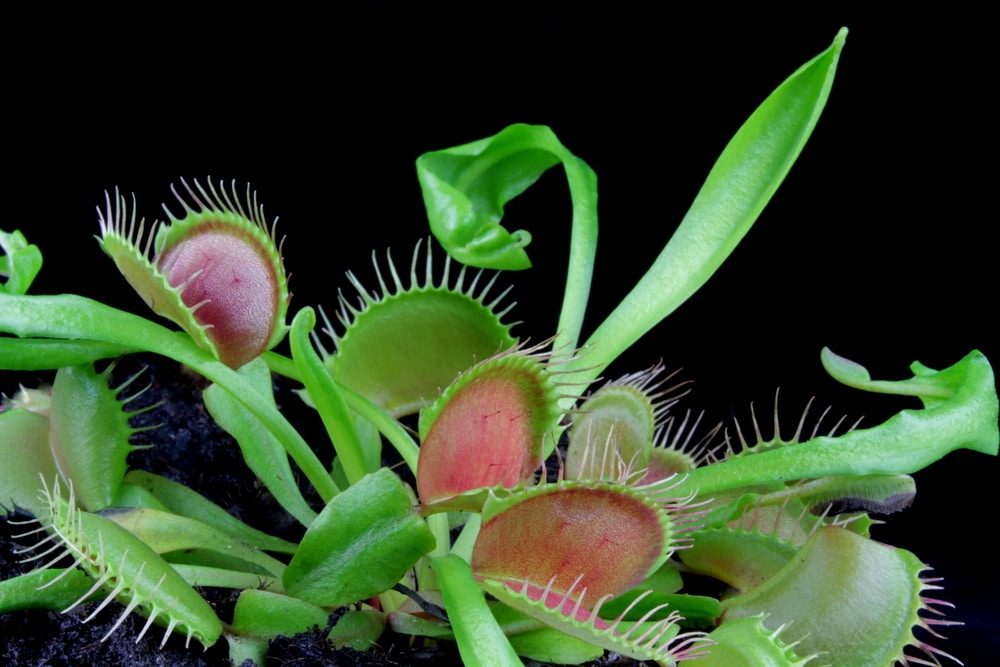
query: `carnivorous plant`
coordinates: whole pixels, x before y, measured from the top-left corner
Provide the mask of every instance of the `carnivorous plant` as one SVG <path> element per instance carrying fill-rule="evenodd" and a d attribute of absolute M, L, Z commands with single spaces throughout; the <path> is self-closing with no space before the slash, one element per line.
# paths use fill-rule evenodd
<path fill-rule="evenodd" d="M 140 638 L 155 625 L 165 628 L 160 646 L 175 632 L 208 647 L 225 637 L 233 664 L 264 663 L 270 639 L 319 626 L 334 644 L 369 649 L 386 631 L 455 643 L 467 665 L 519 665 L 522 658 L 568 664 L 592 661 L 606 650 L 667 666 L 697 658 L 706 666 L 935 664 L 949 654 L 927 642 L 947 622 L 919 557 L 870 539 L 871 514 L 905 507 L 916 491 L 912 475 L 958 447 L 998 454 L 998 404 L 993 369 L 976 350 L 942 371 L 914 362 L 909 380 L 873 380 L 863 366 L 824 349 L 820 361 L 832 377 L 857 389 L 916 397 L 921 403 L 872 428 L 828 427 L 804 414 L 796 430 L 708 429 L 673 408 L 687 390 L 660 366 L 602 383 L 598 380 L 620 355 L 703 286 L 744 236 L 802 151 L 828 98 L 847 31 L 842 29 L 830 47 L 798 69 L 761 104 L 724 149 L 684 219 L 646 274 L 589 337 L 581 341 L 597 244 L 596 175 L 545 126 L 513 125 L 488 138 L 420 156 L 416 166 L 432 233 L 447 257 L 429 243 L 414 250 L 408 273 L 389 256 L 374 261 L 375 289 L 348 273 L 355 296 L 340 295 L 330 314 L 306 305 L 289 317 L 289 290 L 276 232 L 250 188 L 212 181 L 183 181 L 165 221 L 145 224 L 140 204 L 115 192 L 98 209 L 100 245 L 152 311 L 180 329 L 79 296 L 30 293 L 43 255 L 20 231 L 1 234 L 0 367 L 12 370 L 54 370 L 54 383 L 5 398 L 0 416 L 0 494 L 32 572 L 0 582 L 0 613 L 31 607 L 87 610 L 86 622 L 108 605 L 121 604 L 118 625 L 133 612 L 145 618 Z M 136 429 L 124 385 L 110 387 L 115 358 L 138 352 L 156 353 L 191 368 L 211 383 L 202 396 L 208 413 L 237 441 L 246 464 L 301 529 L 296 542 L 250 528 L 191 488 L 128 465 Z M 573 203 L 568 272 L 558 327 L 545 342 L 523 340 L 513 333 L 501 272 L 528 268 L 530 233 L 503 227 L 504 206 L 552 167 L 563 165 Z M 331 467 L 275 405 L 272 373 L 300 382 L 302 399 L 317 412 L 335 449 Z M 235 609 L 220 616 L 198 591 L 213 586 L 239 591 Z M 685 593 L 692 580 L 714 580 L 716 595 Z M 384 459 L 402 461 L 406 475 L 382 464 Z"/>

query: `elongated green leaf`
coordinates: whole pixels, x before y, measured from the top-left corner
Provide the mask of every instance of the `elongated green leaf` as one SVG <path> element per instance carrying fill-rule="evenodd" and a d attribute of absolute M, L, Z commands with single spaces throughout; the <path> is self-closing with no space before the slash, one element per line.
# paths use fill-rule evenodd
<path fill-rule="evenodd" d="M 236 439 L 248 466 L 287 511 L 304 525 L 308 526 L 316 516 L 316 512 L 310 507 L 300 492 L 289 463 L 288 454 L 274 435 L 234 396 L 218 385 L 211 385 L 203 394 L 206 408 L 218 424 Z M 256 359 L 236 371 L 260 392 L 263 400 L 275 407 L 270 372 L 263 360 Z"/>
<path fill-rule="evenodd" d="M 91 363 L 97 360 L 117 357 L 132 351 L 131 347 L 90 340 L 26 339 L 0 338 L 0 358 L 4 370 L 46 370 Z"/>
<path fill-rule="evenodd" d="M 458 556 L 450 555 L 432 560 L 432 565 L 441 585 L 441 591 L 463 662 L 468 667 L 514 667 L 523 665 L 492 614 L 483 594 L 472 575 L 469 565 Z"/>
<path fill-rule="evenodd" d="M 347 478 L 353 484 L 369 472 L 363 449 L 356 430 L 353 417 L 334 379 L 327 371 L 309 338 L 309 333 L 315 325 L 315 314 L 312 308 L 306 307 L 298 312 L 293 321 L 289 339 L 295 363 L 312 401 L 319 413 L 330 437 Z"/>
<path fill-rule="evenodd" d="M 284 575 L 285 588 L 288 594 L 322 606 L 347 604 L 375 596 L 392 587 L 419 558 L 434 546 L 434 537 L 416 513 L 399 477 L 389 469 L 384 468 L 366 476 L 331 500 L 309 528 Z"/>
<path fill-rule="evenodd" d="M 994 375 L 988 360 L 976 350 L 951 367 L 935 373 L 916 363 L 922 384 L 935 384 L 937 389 L 947 388 L 950 393 L 948 400 L 936 400 L 934 406 L 920 410 L 903 410 L 879 426 L 855 430 L 841 436 L 824 436 L 790 446 L 732 459 L 693 470 L 673 491 L 679 495 L 693 490 L 707 496 L 740 487 L 840 475 L 896 475 L 916 472 L 956 449 L 965 448 L 993 455 L 998 454 L 998 400 Z"/>
<path fill-rule="evenodd" d="M 243 543 L 227 533 L 197 520 L 150 508 L 116 508 L 102 512 L 103 516 L 126 529 L 159 554 L 199 549 L 220 552 L 227 556 L 256 566 L 266 573 L 279 577 L 284 570 L 284 565 L 260 550 Z"/>
<path fill-rule="evenodd" d="M 272 536 L 250 527 L 195 491 L 182 484 L 158 475 L 140 470 L 129 471 L 125 478 L 126 484 L 144 489 L 164 506 L 156 509 L 167 509 L 175 514 L 195 519 L 224 532 L 256 548 L 274 552 L 292 554 L 296 548 L 293 543 Z"/>
<path fill-rule="evenodd" d="M 93 584 L 93 580 L 81 570 L 73 569 L 69 571 L 59 568 L 39 569 L 14 577 L 0 581 L 0 614 L 25 609 L 45 609 L 61 611 L 71 606 L 89 591 Z M 101 593 L 95 592 L 87 599 L 100 599 Z"/>
<path fill-rule="evenodd" d="M 587 342 L 588 353 L 569 365 L 576 369 L 588 369 L 583 374 L 589 380 L 600 375 L 604 368 L 650 329 L 672 312 L 706 282 L 742 239 L 785 177 L 810 135 L 827 101 L 847 31 L 843 28 L 828 49 L 801 67 L 777 88 L 756 110 L 734 136 L 718 159 L 684 219 L 651 268 L 624 300 L 595 331 Z"/>
<path fill-rule="evenodd" d="M 27 338 L 86 339 L 124 346 L 135 351 L 151 351 L 171 358 L 196 370 L 210 380 L 224 387 L 251 411 L 280 441 L 325 501 L 337 493 L 337 486 L 305 441 L 286 419 L 239 375 L 196 345 L 188 336 L 174 332 L 143 318 L 77 295 L 39 296 L 16 296 L 0 292 L 0 331 Z"/>

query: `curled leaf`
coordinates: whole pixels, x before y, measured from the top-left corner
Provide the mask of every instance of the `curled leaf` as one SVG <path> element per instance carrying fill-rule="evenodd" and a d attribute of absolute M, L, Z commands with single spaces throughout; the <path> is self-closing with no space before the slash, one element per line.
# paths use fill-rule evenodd
<path fill-rule="evenodd" d="M 42 266 L 42 256 L 40 250 L 33 244 L 29 244 L 21 232 L 17 231 L 10 233 L 0 230 L 0 247 L 4 254 L 0 256 L 0 277 L 7 277 L 6 283 L 0 283 L 0 292 L 6 292 L 12 294 L 25 294 Z"/>
<path fill-rule="evenodd" d="M 574 202 L 574 230 L 579 226 L 593 228 L 596 240 L 596 177 L 587 164 L 566 150 L 549 127 L 514 124 L 492 137 L 444 150 L 426 153 L 417 160 L 417 171 L 432 232 L 449 254 L 462 263 L 477 267 L 516 270 L 529 268 L 531 264 L 524 249 L 532 238 L 526 230 L 510 232 L 500 225 L 505 204 L 531 186 L 547 169 L 560 162 L 565 165 Z"/>

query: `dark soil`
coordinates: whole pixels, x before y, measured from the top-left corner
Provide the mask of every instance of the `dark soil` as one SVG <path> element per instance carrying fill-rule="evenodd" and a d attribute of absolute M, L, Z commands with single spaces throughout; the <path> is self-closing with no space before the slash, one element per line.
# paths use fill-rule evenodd
<path fill-rule="evenodd" d="M 162 424 L 159 428 L 136 435 L 134 443 L 152 446 L 132 453 L 129 466 L 163 475 L 195 489 L 248 524 L 284 538 L 297 541 L 303 533 L 302 527 L 284 512 L 243 463 L 238 446 L 208 415 L 201 400 L 205 380 L 155 356 L 138 355 L 120 360 L 112 375 L 119 383 L 145 367 L 142 377 L 127 390 L 132 393 L 149 384 L 149 390 L 128 404 L 130 410 L 158 403 L 156 407 L 134 418 L 135 426 Z M 188 666 L 193 667 L 229 665 L 227 641 L 221 640 L 204 652 L 196 641 L 188 648 L 181 633 L 173 633 L 161 649 L 162 630 L 153 627 L 140 641 L 135 641 L 146 619 L 132 613 L 106 641 L 101 641 L 123 611 L 119 603 L 110 604 L 88 623 L 82 623 L 97 602 L 83 605 L 67 614 L 43 610 L 30 610 L 0 615 L 0 664 L 11 667 L 115 665 L 134 667 Z M 368 666 L 418 666 L 462 664 L 456 648 L 450 643 L 435 644 L 387 633 L 377 649 L 366 652 L 332 648 L 319 627 L 312 632 L 273 641 L 267 665 L 323 667 L 335 665 Z M 322 457 L 329 459 L 332 448 L 316 414 L 299 400 L 289 383 L 277 382 L 275 388 L 278 405 Z M 32 569 L 12 552 L 31 544 L 18 544 L 9 537 L 24 529 L 0 521 L 0 571 L 5 579 Z M 230 620 L 237 595 L 229 590 L 207 589 L 203 593 L 223 621 Z M 592 665 L 614 666 L 643 664 L 610 654 Z"/>

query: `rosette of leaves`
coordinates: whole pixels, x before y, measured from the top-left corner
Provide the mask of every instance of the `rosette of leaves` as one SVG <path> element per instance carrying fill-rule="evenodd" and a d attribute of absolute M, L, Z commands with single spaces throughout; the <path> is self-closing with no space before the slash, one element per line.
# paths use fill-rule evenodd
<path fill-rule="evenodd" d="M 263 210 L 248 187 L 244 204 L 235 190 L 235 182 L 229 192 L 221 182 L 217 190 L 209 179 L 207 191 L 196 179 L 193 188 L 181 179 L 191 203 L 173 191 L 185 214 L 179 217 L 163 206 L 171 222 L 156 222 L 145 239 L 144 219 L 137 223 L 134 205 L 130 215 L 123 196 L 107 197 L 106 211 L 98 210 L 101 227 L 101 245 L 139 295 L 158 314 L 178 324 L 203 348 L 231 367 L 238 368 L 280 342 L 288 330 L 285 320 L 289 298 L 287 278 L 272 226 L 268 230 Z"/>

